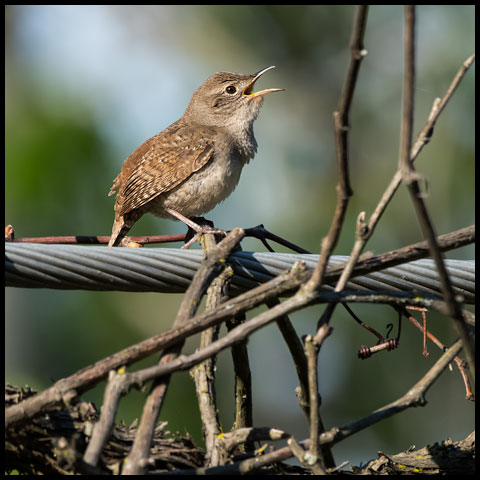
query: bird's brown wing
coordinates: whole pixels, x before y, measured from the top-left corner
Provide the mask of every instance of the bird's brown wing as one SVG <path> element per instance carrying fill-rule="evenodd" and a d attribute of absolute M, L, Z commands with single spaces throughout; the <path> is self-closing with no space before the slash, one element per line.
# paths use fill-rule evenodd
<path fill-rule="evenodd" d="M 210 135 L 206 132 L 201 132 L 190 127 L 173 124 L 161 133 L 149 139 L 127 158 L 120 173 L 114 181 L 110 194 L 117 190 L 116 209 L 119 215 L 123 215 L 144 205 L 160 194 L 170 190 L 188 178 L 191 174 L 204 166 L 212 158 L 214 150 Z"/>

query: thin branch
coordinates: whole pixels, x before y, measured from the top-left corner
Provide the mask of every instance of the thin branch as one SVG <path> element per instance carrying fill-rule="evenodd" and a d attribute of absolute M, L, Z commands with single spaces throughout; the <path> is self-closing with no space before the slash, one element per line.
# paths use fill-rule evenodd
<path fill-rule="evenodd" d="M 205 444 L 206 455 L 205 460 L 205 466 L 216 466 L 224 463 L 225 459 L 217 440 L 221 430 L 216 401 L 215 380 L 216 357 L 213 356 L 191 369 L 191 374 L 194 378 Z M 213 280 L 207 292 L 206 311 L 214 309 L 228 298 L 228 284 L 233 274 L 231 267 L 227 267 Z M 201 335 L 199 349 L 206 347 L 218 339 L 219 325 L 204 330 Z M 204 247 L 207 253 L 215 247 L 214 235 L 208 234 L 201 237 L 201 241 L 205 242 Z"/>
<path fill-rule="evenodd" d="M 425 395 L 428 390 L 453 359 L 462 350 L 462 344 L 459 339 L 445 352 L 426 374 L 411 388 L 401 397 L 395 401 L 375 411 L 370 415 L 337 430 L 333 429 L 326 433 L 320 440 L 321 443 L 326 442 L 332 442 L 336 443 L 347 438 L 356 433 L 380 421 L 390 417 L 408 408 L 422 406 L 426 405 Z"/>
<path fill-rule="evenodd" d="M 462 350 L 462 344 L 459 339 L 446 351 L 422 379 L 397 400 L 375 411 L 369 415 L 357 421 L 345 426 L 332 428 L 320 436 L 319 443 L 323 445 L 328 444 L 332 445 L 341 441 L 364 429 L 408 408 L 426 405 L 425 396 L 428 390 L 452 360 Z M 290 445 L 263 455 L 241 461 L 231 465 L 222 466 L 215 469 L 203 469 L 191 470 L 190 473 L 205 474 L 234 474 L 251 473 L 256 470 L 276 462 L 280 462 L 292 457 L 293 453 Z M 308 439 L 297 443 L 304 449 L 309 448 L 310 441 Z M 186 469 L 183 473 L 187 473 Z"/>
<path fill-rule="evenodd" d="M 309 395 L 308 394 L 308 366 L 302 342 L 298 336 L 288 316 L 284 315 L 276 319 L 276 323 L 288 348 L 296 369 L 297 374 L 299 381 L 299 385 L 296 389 L 296 393 L 299 404 L 307 419 L 310 417 Z M 268 308 L 273 308 L 281 302 L 276 298 L 272 298 L 265 302 Z"/>
<path fill-rule="evenodd" d="M 410 157 L 413 133 L 414 113 L 415 60 L 415 5 L 407 5 L 404 7 L 405 13 L 405 31 L 404 35 L 405 41 L 405 58 L 404 67 L 403 100 L 400 147 L 399 160 L 399 169 L 401 169 L 404 182 L 413 172 L 413 164 Z"/>
<path fill-rule="evenodd" d="M 105 445 L 109 439 L 115 423 L 115 417 L 118 409 L 118 405 L 122 395 L 126 393 L 124 378 L 123 380 L 124 371 L 116 372 L 112 370 L 109 375 L 109 379 L 105 390 L 104 401 L 102 406 L 100 418 L 94 425 L 92 434 L 83 458 L 84 462 L 91 467 L 97 467 L 99 459 Z"/>
<path fill-rule="evenodd" d="M 411 150 L 411 163 L 412 165 L 425 145 L 430 142 L 437 120 L 471 66 L 475 59 L 475 55 L 472 55 L 465 60 L 452 81 L 442 99 L 437 98 L 434 102 L 430 113 L 428 119 Z M 365 239 L 368 239 L 373 233 L 375 227 L 386 208 L 402 181 L 402 171 L 398 169 L 384 193 L 381 199 L 369 220 L 366 231 L 364 233 Z"/>
<path fill-rule="evenodd" d="M 201 299 L 212 280 L 226 264 L 226 259 L 232 250 L 244 236 L 244 230 L 237 228 L 230 233 L 214 248 L 206 252 L 205 258 L 185 294 L 172 327 L 177 328 L 184 326 L 197 310 Z M 145 403 L 137 434 L 131 451 L 125 460 L 124 470 L 126 474 L 140 474 L 145 472 L 156 421 L 164 400 L 169 381 L 169 374 L 157 376 L 150 393 Z M 170 363 L 180 354 L 184 341 L 179 341 L 163 352 L 159 362 L 160 366 Z"/>
<path fill-rule="evenodd" d="M 232 345 L 231 352 L 234 371 L 234 396 L 235 408 L 234 421 L 232 427 L 232 431 L 241 428 L 249 428 L 253 426 L 253 401 L 250 364 L 247 347 L 247 339 Z M 230 332 L 239 325 L 245 322 L 246 318 L 244 313 L 226 321 L 227 330 Z"/>
<path fill-rule="evenodd" d="M 320 258 L 309 282 L 305 285 L 305 289 L 312 291 L 318 289 L 322 284 L 329 257 L 337 244 L 345 216 L 350 196 L 354 193 L 350 187 L 348 167 L 348 138 L 350 109 L 361 62 L 367 53 L 363 46 L 363 42 L 368 12 L 368 6 L 358 6 L 355 19 L 355 27 L 352 33 L 351 44 L 351 60 L 345 86 L 339 102 L 339 110 L 334 113 L 337 166 L 338 173 L 337 200 L 335 211 L 328 234 L 322 241 Z"/>
<path fill-rule="evenodd" d="M 238 342 L 247 338 L 256 331 L 271 323 L 280 315 L 288 311 L 295 311 L 311 304 L 336 301 L 343 302 L 385 304 L 399 307 L 412 306 L 424 306 L 438 311 L 443 314 L 447 311 L 445 302 L 426 296 L 422 298 L 416 293 L 385 292 L 384 294 L 351 292 L 345 291 L 341 292 L 320 292 L 316 298 L 309 304 L 304 304 L 298 296 L 291 297 L 274 308 L 261 313 L 230 331 L 224 336 L 203 349 L 187 356 L 183 355 L 169 362 L 146 368 L 130 374 L 131 385 L 142 385 L 155 378 L 169 375 L 174 372 L 187 370 L 201 362 Z"/>
<path fill-rule="evenodd" d="M 417 328 L 436 345 L 443 351 L 446 349 L 445 345 L 441 342 L 430 332 L 423 326 L 411 315 L 406 311 L 409 307 L 399 309 L 401 314 L 402 314 Z M 466 399 L 473 401 L 475 400 L 475 396 L 472 392 L 469 379 L 464 367 L 464 362 L 457 355 L 454 359 L 455 363 L 456 364 L 463 379 L 466 391 Z"/>
<path fill-rule="evenodd" d="M 19 423 L 28 421 L 35 416 L 62 405 L 68 405 L 77 395 L 81 394 L 106 377 L 109 371 L 142 359 L 187 337 L 234 316 L 260 305 L 270 299 L 285 295 L 294 291 L 309 278 L 309 273 L 304 264 L 300 261 L 293 269 L 269 281 L 230 300 L 215 310 L 198 315 L 178 329 L 174 328 L 118 352 L 70 376 L 60 380 L 46 390 L 15 405 L 9 406 L 5 412 L 5 426 L 9 427 Z M 423 258 L 429 254 L 427 242 L 419 242 L 414 244 L 373 257 L 358 262 L 351 277 L 363 275 L 413 260 Z M 472 226 L 438 237 L 438 243 L 443 250 L 448 250 L 475 242 L 475 227 Z M 332 282 L 338 279 L 344 267 L 343 265 L 330 269 L 325 276 L 325 282 Z M 317 298 L 334 298 L 334 295 L 327 296 L 324 292 Z"/>
<path fill-rule="evenodd" d="M 365 215 L 362 211 L 357 220 L 356 239 L 347 263 L 336 286 L 336 290 L 339 291 L 344 288 L 367 242 L 372 235 L 379 221 L 402 181 L 402 176 L 403 168 L 400 164 L 392 179 L 381 198 L 369 220 L 365 223 Z M 436 99 L 434 103 L 426 124 L 418 136 L 414 146 L 410 150 L 410 161 L 408 162 L 409 168 L 413 168 L 413 163 L 424 146 L 430 141 L 436 121 L 470 67 L 473 63 L 475 56 L 473 55 L 464 61 L 442 99 Z M 319 325 L 329 320 L 335 308 L 335 305 L 329 305 L 319 321 Z"/>
<path fill-rule="evenodd" d="M 307 359 L 308 365 L 309 395 L 310 405 L 310 446 L 309 450 L 310 458 L 310 463 L 314 466 L 318 464 L 319 468 L 312 470 L 315 473 L 320 474 L 324 473 L 325 468 L 333 468 L 335 464 L 333 457 L 329 448 L 320 449 L 318 439 L 320 434 L 325 431 L 320 415 L 319 411 L 321 404 L 321 399 L 318 388 L 318 375 L 317 368 L 319 351 L 324 341 L 331 333 L 333 329 L 325 324 L 317 331 L 315 337 L 308 335 L 305 340 L 305 354 Z"/>
<path fill-rule="evenodd" d="M 408 4 L 405 8 L 405 73 L 401 141 L 401 146 L 399 162 L 399 167 L 402 173 L 403 180 L 407 186 L 424 236 L 427 240 L 432 257 L 435 262 L 440 279 L 443 296 L 449 307 L 449 314 L 452 318 L 465 348 L 466 357 L 473 376 L 475 376 L 474 348 L 470 338 L 460 304 L 456 299 L 452 285 L 439 248 L 436 239 L 436 234 L 422 194 L 419 182 L 421 178 L 416 172 L 410 157 L 413 127 L 414 90 L 415 82 L 415 7 Z"/>
<path fill-rule="evenodd" d="M 340 99 L 339 110 L 334 113 L 335 137 L 338 181 L 336 189 L 337 199 L 335 210 L 328 234 L 322 241 L 320 257 L 309 281 L 300 288 L 296 295 L 307 303 L 314 292 L 319 290 L 323 282 L 329 259 L 338 241 L 345 217 L 350 197 L 354 194 L 350 184 L 348 162 L 348 150 L 349 116 L 359 70 L 361 62 L 366 54 L 363 44 L 368 12 L 368 6 L 361 5 L 356 8 L 355 26 L 352 32 L 350 47 L 351 51 L 351 60 L 344 90 Z M 323 425 L 319 417 L 319 409 L 317 381 L 317 366 L 318 352 L 309 348 L 308 355 L 310 419 L 310 426 L 311 436 L 317 437 L 323 430 Z M 319 450 L 317 443 L 309 453 L 312 458 L 314 467 L 313 473 L 323 473 L 322 470 L 327 467 L 331 468 L 335 466 L 333 456 L 327 446 Z M 318 332 L 323 329 L 319 326 Z M 317 468 L 317 458 L 319 463 Z"/>
<path fill-rule="evenodd" d="M 248 442 L 257 442 L 266 440 L 273 441 L 288 438 L 289 434 L 279 429 L 264 427 L 250 427 L 246 428 L 239 428 L 224 434 L 221 439 L 225 449 L 229 453 L 239 446 Z"/>

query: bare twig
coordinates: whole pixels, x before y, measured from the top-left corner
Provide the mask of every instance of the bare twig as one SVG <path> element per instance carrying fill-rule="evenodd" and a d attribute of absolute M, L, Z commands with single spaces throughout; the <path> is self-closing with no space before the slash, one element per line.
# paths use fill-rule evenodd
<path fill-rule="evenodd" d="M 277 318 L 276 321 L 277 325 L 288 348 L 296 369 L 297 374 L 299 381 L 299 385 L 296 389 L 297 398 L 300 406 L 307 419 L 310 417 L 309 408 L 310 410 L 308 395 L 308 367 L 303 345 L 294 328 L 287 314 Z M 276 298 L 272 298 L 265 301 L 268 308 L 273 308 L 281 302 Z"/>
<path fill-rule="evenodd" d="M 394 402 L 353 423 L 340 428 L 336 427 L 331 429 L 320 436 L 320 445 L 337 443 L 359 431 L 372 425 L 407 408 L 426 405 L 425 396 L 427 391 L 442 372 L 461 350 L 462 344 L 458 340 L 451 348 L 447 350 L 427 374 L 400 398 Z M 256 469 L 263 467 L 272 463 L 284 460 L 292 456 L 292 450 L 289 446 L 267 454 L 238 462 L 234 464 L 215 468 L 194 470 L 177 472 L 176 473 L 225 473 L 234 473 L 251 472 Z M 281 431 L 277 433 L 267 428 L 264 433 L 257 429 L 250 430 L 246 429 L 240 438 L 236 437 L 242 433 L 235 431 L 231 440 L 235 443 L 243 441 L 249 434 L 254 434 L 257 439 L 264 438 L 276 439 L 285 437 Z M 309 446 L 310 441 L 306 440 L 299 443 L 300 453 L 304 452 Z"/>
<path fill-rule="evenodd" d="M 473 375 L 475 375 L 475 365 L 473 344 L 469 335 L 459 302 L 456 300 L 451 282 L 436 240 L 436 234 L 421 191 L 419 182 L 421 178 L 416 172 L 410 157 L 413 127 L 414 90 L 415 80 L 415 7 L 408 4 L 405 8 L 405 72 L 401 145 L 399 164 L 403 180 L 407 186 L 424 236 L 427 240 L 432 257 L 435 262 L 440 279 L 443 296 L 449 307 L 449 314 L 453 319 L 457 330 L 464 344 L 467 360 Z"/>
<path fill-rule="evenodd" d="M 425 395 L 427 391 L 462 348 L 462 344 L 460 340 L 452 345 L 440 358 L 424 377 L 411 388 L 401 397 L 395 401 L 375 411 L 369 415 L 357 421 L 342 427 L 334 427 L 320 435 L 319 441 L 320 445 L 337 443 L 366 428 L 408 408 L 426 405 Z M 231 465 L 227 465 L 216 469 L 200 469 L 190 471 L 205 474 L 226 474 L 251 473 L 255 470 L 277 462 L 283 461 L 293 456 L 290 441 L 288 446 L 282 448 L 258 457 L 244 460 Z M 299 453 L 309 448 L 310 440 L 305 440 L 296 444 L 300 447 Z"/>
<path fill-rule="evenodd" d="M 289 434 L 281 430 L 273 428 L 263 427 L 249 427 L 247 428 L 239 428 L 224 434 L 221 439 L 223 443 L 225 450 L 229 452 L 241 445 L 247 442 L 257 442 L 265 440 L 278 440 L 288 438 Z"/>
<path fill-rule="evenodd" d="M 437 98 L 434 102 L 427 121 L 419 135 L 411 151 L 411 163 L 413 163 L 425 146 L 430 140 L 433 134 L 436 122 L 467 72 L 474 62 L 475 55 L 471 55 L 463 63 L 454 78 L 442 99 Z M 402 171 L 398 169 L 384 193 L 381 199 L 369 220 L 366 230 L 364 234 L 366 240 L 373 234 L 374 228 L 402 181 Z"/>
<path fill-rule="evenodd" d="M 201 350 L 187 356 L 180 356 L 169 362 L 150 367 L 130 374 L 129 378 L 132 385 L 142 385 L 155 378 L 166 376 L 178 371 L 188 370 L 197 364 L 244 339 L 275 320 L 279 314 L 292 309 L 292 304 L 299 308 L 305 306 L 294 296 L 273 309 L 263 312 L 233 329 L 224 336 Z M 391 292 L 383 294 L 361 293 L 345 291 L 341 292 L 320 292 L 316 300 L 328 302 L 334 301 L 343 302 L 376 303 L 402 307 L 409 305 L 426 306 L 445 315 L 446 309 L 445 302 L 428 297 L 420 298 L 417 293 L 410 294 Z"/>
<path fill-rule="evenodd" d="M 401 131 L 400 149 L 399 158 L 399 168 L 402 172 L 403 180 L 407 180 L 408 176 L 413 173 L 413 162 L 411 162 L 411 149 L 413 133 L 414 109 L 415 62 L 415 5 L 407 5 L 404 7 L 405 13 L 405 31 L 404 35 L 405 41 L 405 54 L 403 92 L 403 101 Z"/>
<path fill-rule="evenodd" d="M 232 358 L 234 370 L 234 386 L 235 414 L 232 430 L 240 428 L 249 428 L 253 426 L 253 403 L 250 364 L 247 347 L 247 338 L 233 345 L 231 349 Z M 239 325 L 245 322 L 246 318 L 244 312 L 231 319 L 226 322 L 227 330 L 231 331 Z"/>
<path fill-rule="evenodd" d="M 441 342 L 430 332 L 423 326 L 411 315 L 405 310 L 409 309 L 413 309 L 410 305 L 409 307 L 399 309 L 402 314 L 417 328 L 424 334 L 424 337 L 427 337 L 444 352 L 446 346 Z M 466 391 L 466 400 L 474 400 L 475 397 L 472 391 L 469 379 L 464 367 L 464 362 L 457 356 L 453 359 L 458 368 L 464 382 L 465 387 Z"/>
<path fill-rule="evenodd" d="M 123 381 L 124 369 L 117 372 L 112 370 L 109 375 L 109 379 L 105 391 L 104 400 L 99 421 L 95 423 L 92 434 L 83 458 L 84 462 L 91 467 L 96 467 L 100 458 L 101 453 L 105 445 L 108 440 L 113 429 L 119 402 L 122 395 L 126 393 L 125 388 L 125 382 Z"/>
<path fill-rule="evenodd" d="M 308 335 L 305 339 L 305 354 L 307 358 L 308 366 L 309 393 L 310 407 L 310 445 L 309 449 L 310 459 L 310 465 L 320 467 L 311 471 L 318 474 L 324 473 L 325 468 L 334 468 L 334 463 L 333 456 L 329 449 L 321 449 L 318 442 L 319 434 L 325 431 L 319 412 L 321 402 L 321 398 L 318 389 L 317 364 L 319 351 L 324 341 L 331 333 L 333 329 L 325 324 L 317 331 L 315 337 Z"/>
<path fill-rule="evenodd" d="M 173 344 L 220 322 L 260 305 L 269 299 L 276 298 L 295 291 L 310 276 L 303 263 L 298 263 L 293 269 L 229 301 L 212 311 L 197 316 L 178 329 L 174 328 L 118 352 L 70 376 L 60 380 L 44 391 L 24 400 L 20 404 L 9 406 L 5 412 L 5 427 L 28 421 L 37 415 L 62 405 L 68 405 L 74 398 L 105 378 L 110 370 L 119 368 L 123 365 L 129 365 Z M 425 241 L 418 243 L 358 262 L 351 276 L 363 275 L 427 256 L 429 247 Z M 475 242 L 475 227 L 472 226 L 438 237 L 438 245 L 445 251 Z M 338 280 L 343 268 L 341 265 L 332 269 L 324 275 L 327 282 Z M 334 295 L 322 296 L 317 298 L 334 298 Z"/>
<path fill-rule="evenodd" d="M 206 454 L 205 461 L 205 466 L 216 466 L 225 462 L 225 456 L 218 440 L 221 430 L 216 401 L 215 381 L 216 357 L 212 356 L 192 369 L 191 373 L 194 378 L 204 437 Z M 233 274 L 231 267 L 227 267 L 213 280 L 207 292 L 206 311 L 214 309 L 228 298 L 228 283 Z M 219 325 L 204 330 L 201 335 L 199 349 L 206 347 L 218 339 Z M 208 234 L 201 237 L 202 245 L 208 255 L 215 247 L 215 240 L 214 235 Z"/>
<path fill-rule="evenodd" d="M 338 291 L 344 288 L 367 242 L 372 235 L 378 222 L 386 209 L 402 181 L 402 168 L 399 167 L 393 177 L 386 189 L 369 220 L 365 224 L 365 217 L 363 211 L 358 217 L 357 222 L 356 239 L 348 261 L 336 286 L 336 290 Z M 430 140 L 436 121 L 466 73 L 474 61 L 475 56 L 473 55 L 464 61 L 461 67 L 454 78 L 443 98 L 435 101 L 427 121 L 410 152 L 410 160 L 409 165 L 413 165 L 414 161 L 424 146 Z M 328 305 L 318 324 L 328 321 L 334 311 L 335 305 Z"/>
<path fill-rule="evenodd" d="M 349 114 L 361 62 L 366 54 L 363 43 L 368 13 L 368 6 L 357 6 L 354 28 L 352 32 L 350 45 L 351 59 L 344 89 L 340 99 L 338 111 L 334 112 L 335 137 L 338 181 L 336 189 L 337 197 L 335 210 L 328 234 L 322 240 L 320 257 L 309 281 L 304 284 L 296 296 L 300 295 L 306 303 L 310 296 L 321 287 L 328 264 L 328 260 L 338 241 L 347 210 L 349 199 L 353 194 L 349 179 L 348 152 Z M 324 447 L 321 462 L 321 468 L 333 468 L 333 455 Z M 313 427 L 316 431 L 314 435 L 318 436 L 321 432 L 320 427 L 321 423 L 317 421 Z M 308 367 L 315 370 L 308 375 L 317 375 L 316 355 L 315 358 L 315 365 Z M 315 413 L 315 420 L 318 415 L 318 407 Z M 309 414 L 312 420 L 312 407 Z M 318 395 L 317 389 L 314 395 Z M 311 387 L 308 392 L 312 393 Z"/>
<path fill-rule="evenodd" d="M 244 236 L 244 231 L 238 228 L 233 230 L 213 249 L 209 251 L 186 292 L 172 328 L 178 328 L 184 325 L 190 318 L 194 316 L 203 295 L 213 279 L 225 265 L 226 259 L 231 251 Z M 140 474 L 145 471 L 147 461 L 157 417 L 163 403 L 169 382 L 169 375 L 159 375 L 146 401 L 135 441 L 131 451 L 126 459 L 124 469 L 126 474 Z M 161 356 L 159 363 L 161 365 L 171 362 L 179 355 L 185 341 L 180 341 L 167 349 Z"/>
<path fill-rule="evenodd" d="M 434 130 L 437 120 L 470 67 L 471 67 L 475 58 L 474 54 L 464 61 L 454 78 L 442 99 L 436 99 L 433 105 L 427 121 L 419 135 L 410 153 L 410 164 L 412 164 L 424 147 L 430 140 Z M 362 233 L 363 239 L 363 246 L 359 246 L 357 249 L 362 252 L 365 242 L 370 238 L 374 231 L 375 227 L 402 181 L 402 171 L 398 169 L 369 219 L 366 227 Z"/>
<path fill-rule="evenodd" d="M 371 414 L 351 424 L 337 430 L 332 429 L 319 439 L 322 444 L 325 441 L 337 443 L 339 441 L 349 437 L 355 433 L 408 408 L 422 406 L 426 404 L 425 394 L 439 376 L 457 354 L 461 351 L 462 347 L 461 341 L 457 341 L 448 349 L 432 367 L 422 379 L 421 379 L 401 397 L 395 401 L 375 411 Z"/>
<path fill-rule="evenodd" d="M 310 280 L 304 287 L 308 290 L 314 290 L 319 288 L 323 282 L 323 277 L 328 263 L 328 259 L 336 246 L 347 209 L 349 199 L 353 192 L 350 186 L 348 167 L 348 148 L 349 114 L 361 62 L 367 53 L 363 46 L 363 42 L 368 12 L 368 6 L 357 6 L 354 29 L 352 33 L 350 46 L 351 52 L 351 59 L 345 86 L 339 102 L 339 110 L 334 113 L 337 166 L 338 173 L 337 200 L 335 211 L 327 236 L 323 239 L 320 258 Z"/>

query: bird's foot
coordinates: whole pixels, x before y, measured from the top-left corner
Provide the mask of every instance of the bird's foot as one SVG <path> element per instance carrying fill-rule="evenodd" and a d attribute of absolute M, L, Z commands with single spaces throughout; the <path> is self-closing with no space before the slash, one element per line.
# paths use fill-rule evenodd
<path fill-rule="evenodd" d="M 189 228 L 185 238 L 185 244 L 180 248 L 184 249 L 188 249 L 201 235 L 206 234 L 210 234 L 226 236 L 227 232 L 223 230 L 215 228 L 213 222 L 202 217 L 192 217 L 188 220 L 192 223 L 188 224 Z"/>
<path fill-rule="evenodd" d="M 212 222 L 202 217 L 194 217 L 188 218 L 175 210 L 169 208 L 165 208 L 165 211 L 186 224 L 189 228 L 185 238 L 185 244 L 181 247 L 184 249 L 188 249 L 202 234 L 210 234 L 226 236 L 228 232 L 215 228 Z"/>

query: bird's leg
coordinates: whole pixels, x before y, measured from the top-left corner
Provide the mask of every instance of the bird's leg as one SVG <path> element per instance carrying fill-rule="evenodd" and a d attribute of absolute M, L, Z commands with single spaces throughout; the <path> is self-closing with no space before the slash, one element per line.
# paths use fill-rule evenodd
<path fill-rule="evenodd" d="M 189 227 L 189 231 L 186 237 L 184 246 L 181 248 L 187 249 L 197 240 L 200 235 L 209 233 L 214 234 L 226 235 L 228 233 L 223 230 L 219 229 L 213 227 L 213 223 L 207 220 L 202 217 L 196 217 L 188 218 L 183 215 L 175 210 L 169 208 L 165 208 L 166 213 L 167 212 L 184 223 Z M 196 233 L 190 238 L 192 230 Z M 199 223 L 201 222 L 206 224 L 200 225 Z"/>
<path fill-rule="evenodd" d="M 226 235 L 226 231 L 214 228 L 208 225 L 200 225 L 191 219 L 186 217 L 177 211 L 170 208 L 165 208 L 166 212 L 175 217 L 184 223 L 197 233 L 204 234 L 202 233 L 207 233 L 222 234 Z M 198 217 L 201 218 L 203 217 Z"/>

